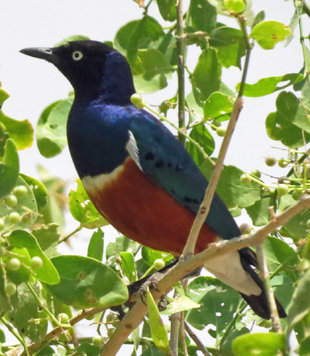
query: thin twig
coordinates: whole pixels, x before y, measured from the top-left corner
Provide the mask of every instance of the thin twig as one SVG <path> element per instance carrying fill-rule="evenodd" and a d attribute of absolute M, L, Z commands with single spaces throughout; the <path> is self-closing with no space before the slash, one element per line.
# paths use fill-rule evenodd
<path fill-rule="evenodd" d="M 185 49 L 184 38 L 183 21 L 182 0 L 178 0 L 176 4 L 177 16 L 177 25 L 176 29 L 177 35 L 176 40 L 178 56 L 178 105 L 178 125 L 181 130 L 185 128 L 185 81 L 184 76 L 185 70 L 184 66 L 185 58 Z M 183 135 L 179 133 L 178 138 L 180 142 L 184 145 L 185 143 L 185 139 Z"/>
<path fill-rule="evenodd" d="M 189 323 L 184 322 L 184 326 L 186 331 L 189 336 L 195 343 L 200 351 L 206 356 L 211 356 L 211 355 L 207 350 L 204 345 L 200 340 L 196 334 L 192 331 L 188 324 Z"/>
<path fill-rule="evenodd" d="M 176 313 L 170 316 L 172 317 L 170 319 L 171 323 L 171 329 L 169 347 L 170 345 L 171 355 L 173 356 L 177 356 L 178 354 L 179 333 L 180 327 L 180 313 Z"/>
<path fill-rule="evenodd" d="M 23 352 L 26 356 L 30 356 L 29 349 L 26 344 L 25 340 L 22 335 L 20 335 L 16 329 L 3 317 L 0 320 L 7 328 L 19 341 L 23 347 L 24 348 L 24 352 Z"/>
<path fill-rule="evenodd" d="M 185 324 L 185 318 L 184 316 L 185 314 L 183 310 L 181 313 L 180 311 L 180 335 L 182 343 L 183 353 L 184 356 L 188 356 L 188 352 L 186 342 Z"/>
<path fill-rule="evenodd" d="M 263 281 L 266 293 L 267 302 L 271 317 L 272 327 L 273 331 L 278 333 L 282 333 L 282 329 L 280 320 L 273 292 L 270 281 L 268 268 L 264 255 L 263 248 L 262 244 L 260 244 L 256 246 L 256 253 L 260 271 L 260 275 Z"/>
<path fill-rule="evenodd" d="M 194 253 L 197 240 L 201 229 L 208 215 L 212 201 L 223 167 L 225 157 L 238 119 L 243 106 L 243 101 L 242 97 L 246 80 L 246 77 L 249 65 L 249 60 L 251 51 L 251 47 L 248 41 L 245 24 L 245 20 L 241 17 L 239 20 L 240 26 L 243 32 L 246 45 L 246 56 L 242 74 L 241 84 L 239 89 L 238 96 L 234 104 L 233 110 L 227 128 L 213 172 L 210 181 L 206 190 L 205 195 L 190 231 L 187 241 L 182 254 L 184 256 L 190 255 Z"/>

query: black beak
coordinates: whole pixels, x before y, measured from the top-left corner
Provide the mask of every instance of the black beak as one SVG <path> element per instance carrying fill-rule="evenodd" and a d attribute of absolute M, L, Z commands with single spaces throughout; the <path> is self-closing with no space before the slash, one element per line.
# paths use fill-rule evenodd
<path fill-rule="evenodd" d="M 20 52 L 27 55 L 38 58 L 46 60 L 54 64 L 57 64 L 58 60 L 58 56 L 56 55 L 55 50 L 54 48 L 36 47 L 32 47 L 34 48 L 26 48 L 21 50 Z"/>

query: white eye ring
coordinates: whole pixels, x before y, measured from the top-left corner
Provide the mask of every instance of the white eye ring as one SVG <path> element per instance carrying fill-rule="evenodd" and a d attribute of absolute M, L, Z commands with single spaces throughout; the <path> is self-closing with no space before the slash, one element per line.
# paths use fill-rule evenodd
<path fill-rule="evenodd" d="M 78 61 L 82 59 L 84 56 L 82 52 L 80 51 L 74 51 L 72 54 L 72 58 L 74 61 Z"/>

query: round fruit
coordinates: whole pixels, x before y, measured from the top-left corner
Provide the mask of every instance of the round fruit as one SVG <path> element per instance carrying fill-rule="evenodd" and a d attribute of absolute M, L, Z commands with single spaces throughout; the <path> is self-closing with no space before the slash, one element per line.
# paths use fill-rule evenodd
<path fill-rule="evenodd" d="M 299 200 L 303 194 L 304 193 L 300 190 L 295 190 L 294 192 L 293 190 L 292 196 L 294 200 Z"/>
<path fill-rule="evenodd" d="M 8 297 L 9 297 L 15 294 L 16 293 L 16 289 L 17 289 L 15 284 L 11 282 L 9 282 L 5 285 L 4 290 L 5 292 Z"/>
<path fill-rule="evenodd" d="M 6 248 L 4 246 L 0 245 L 0 257 L 3 257 L 4 256 L 6 252 Z"/>
<path fill-rule="evenodd" d="M 95 346 L 99 347 L 102 347 L 104 343 L 104 341 L 102 337 L 98 335 L 99 336 L 95 336 L 92 338 L 92 342 Z"/>
<path fill-rule="evenodd" d="M 223 128 L 219 127 L 221 128 L 217 128 L 216 132 L 218 136 L 222 137 L 225 136 L 226 132 L 226 130 L 227 129 Z"/>
<path fill-rule="evenodd" d="M 249 234 L 251 231 L 251 226 L 249 225 L 250 224 L 244 223 L 239 226 L 239 231 L 240 229 L 241 234 Z"/>
<path fill-rule="evenodd" d="M 8 218 L 10 223 L 12 224 L 16 224 L 20 221 L 20 217 L 19 213 L 15 212 L 13 212 L 9 214 Z"/>
<path fill-rule="evenodd" d="M 17 205 L 18 201 L 15 195 L 8 195 L 5 199 L 6 204 L 10 207 L 13 207 Z"/>
<path fill-rule="evenodd" d="M 131 99 L 132 105 L 133 103 L 136 107 L 140 109 L 144 107 L 145 105 L 145 103 L 143 99 L 139 94 L 136 93 L 132 95 L 130 99 Z"/>
<path fill-rule="evenodd" d="M 156 259 L 153 263 L 153 267 L 157 270 L 159 270 L 163 268 L 164 268 L 165 264 L 165 262 L 161 259 Z"/>
<path fill-rule="evenodd" d="M 61 313 L 58 315 L 58 319 L 60 323 L 64 324 L 68 324 L 69 322 L 69 316 L 65 313 Z"/>
<path fill-rule="evenodd" d="M 279 184 L 277 189 L 278 195 L 278 196 L 282 197 L 281 196 L 288 194 L 289 189 L 287 185 L 283 184 Z"/>
<path fill-rule="evenodd" d="M 20 268 L 21 264 L 19 259 L 15 258 L 11 258 L 7 263 L 7 268 L 12 271 L 16 271 Z"/>
<path fill-rule="evenodd" d="M 3 229 L 5 225 L 4 220 L 0 218 L 0 230 L 2 230 Z"/>
<path fill-rule="evenodd" d="M 274 166 L 276 163 L 276 159 L 273 157 L 266 157 L 265 160 L 266 165 L 269 166 Z"/>
<path fill-rule="evenodd" d="M 42 258 L 38 256 L 34 256 L 31 260 L 31 265 L 33 268 L 37 268 L 38 269 L 42 267 L 43 263 L 42 259 L 40 259 Z"/>
<path fill-rule="evenodd" d="M 288 162 L 283 158 L 282 158 L 278 160 L 278 163 L 279 167 L 284 168 L 287 166 Z"/>
<path fill-rule="evenodd" d="M 22 197 L 28 194 L 26 193 L 28 192 L 26 187 L 22 185 L 21 186 L 17 186 L 14 190 L 14 191 L 16 195 L 17 196 Z"/>
<path fill-rule="evenodd" d="M 240 178 L 240 181 L 242 185 L 249 185 L 251 183 L 251 179 L 249 175 L 247 174 L 242 174 Z"/>
<path fill-rule="evenodd" d="M 261 172 L 258 170 L 253 170 L 255 171 L 251 172 L 251 175 L 255 177 L 260 178 L 261 176 Z"/>
<path fill-rule="evenodd" d="M 27 225 L 31 223 L 32 215 L 30 212 L 26 212 L 28 213 L 23 214 L 21 218 L 21 222 L 26 225 Z"/>

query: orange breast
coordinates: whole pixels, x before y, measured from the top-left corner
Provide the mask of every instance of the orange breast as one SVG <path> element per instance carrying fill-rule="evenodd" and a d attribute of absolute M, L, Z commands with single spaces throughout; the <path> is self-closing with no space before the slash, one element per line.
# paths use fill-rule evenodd
<path fill-rule="evenodd" d="M 132 159 L 127 159 L 124 164 L 124 169 L 118 174 L 116 178 L 105 183 L 103 189 L 89 189 L 85 187 L 91 199 L 100 213 L 119 231 L 126 236 L 146 246 L 156 249 L 172 253 L 175 255 L 180 255 L 184 246 L 194 219 L 194 214 L 176 202 L 167 192 L 153 184 L 137 166 Z M 206 248 L 206 246 L 216 238 L 216 233 L 204 225 L 200 234 L 196 250 L 200 251 Z"/>

